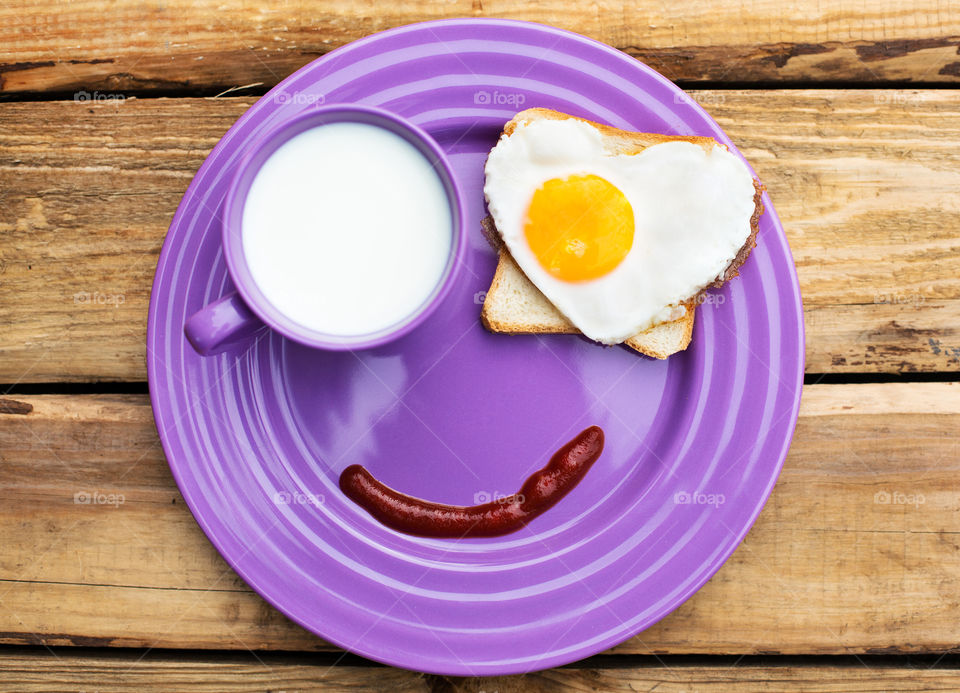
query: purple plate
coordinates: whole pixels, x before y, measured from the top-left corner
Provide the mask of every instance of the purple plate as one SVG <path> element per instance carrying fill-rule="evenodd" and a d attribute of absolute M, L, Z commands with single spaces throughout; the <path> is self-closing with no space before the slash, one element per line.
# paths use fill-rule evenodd
<path fill-rule="evenodd" d="M 150 389 L 158 431 L 175 478 L 196 519 L 225 559 L 251 587 L 293 620 L 342 648 L 391 665 L 450 675 L 510 674 L 556 666 L 602 651 L 646 629 L 692 595 L 728 558 L 756 518 L 777 478 L 795 426 L 802 382 L 804 343 L 799 289 L 787 242 L 767 195 L 757 246 L 739 277 L 699 307 L 691 348 L 660 363 L 623 348 L 602 348 L 575 336 L 508 336 L 488 334 L 479 323 L 480 303 L 497 261 L 481 234 L 483 163 L 503 124 L 521 107 L 545 106 L 633 130 L 713 136 L 733 147 L 716 123 L 666 79 L 625 54 L 580 36 L 541 25 L 499 20 L 453 20 L 412 25 L 372 36 L 334 51 L 287 78 L 241 117 L 210 154 L 180 204 L 161 253 L 151 299 L 147 344 Z M 247 349 L 201 359 L 182 336 L 185 317 L 231 290 L 218 231 L 224 193 L 245 146 L 261 129 L 322 102 L 360 102 L 392 110 L 427 130 L 442 144 L 467 195 L 467 213 L 477 231 L 469 240 L 465 268 L 443 305 L 415 332 L 382 348 L 358 353 L 315 351 L 268 332 Z M 512 492 L 562 444 L 591 423 L 605 429 L 608 447 L 578 488 L 523 531 L 500 538 L 453 541 L 410 537 L 387 530 L 338 492 L 338 475 L 348 464 L 361 463 L 389 485 L 427 499 L 465 505 Z"/>

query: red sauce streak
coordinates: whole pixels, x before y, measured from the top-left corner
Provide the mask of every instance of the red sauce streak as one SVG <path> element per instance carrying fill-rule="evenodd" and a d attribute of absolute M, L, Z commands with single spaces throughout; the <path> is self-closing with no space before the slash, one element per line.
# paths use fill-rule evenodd
<path fill-rule="evenodd" d="M 339 485 L 344 494 L 366 510 L 381 523 L 397 531 L 417 536 L 452 538 L 500 536 L 516 531 L 553 506 L 577 485 L 603 451 L 604 433 L 598 426 L 590 426 L 557 451 L 546 466 L 529 476 L 518 493 L 480 505 L 459 506 L 436 503 L 416 498 L 399 492 L 378 481 L 361 465 L 348 466 L 340 475 Z"/>

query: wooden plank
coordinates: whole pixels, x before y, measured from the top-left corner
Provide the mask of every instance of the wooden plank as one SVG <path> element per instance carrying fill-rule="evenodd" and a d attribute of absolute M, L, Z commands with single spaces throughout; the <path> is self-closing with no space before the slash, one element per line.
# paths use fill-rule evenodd
<path fill-rule="evenodd" d="M 346 693 L 361 690 L 436 693 L 545 693 L 549 691 L 585 691 L 686 693 L 693 691 L 708 693 L 749 692 L 778 693 L 785 690 L 803 690 L 824 693 L 871 693 L 877 691 L 954 691 L 960 688 L 960 673 L 950 668 L 921 668 L 868 662 L 839 664 L 697 663 L 618 657 L 611 661 L 588 660 L 580 666 L 507 677 L 462 678 L 429 675 L 381 666 L 334 665 L 301 657 L 285 657 L 263 653 L 255 655 L 192 655 L 129 652 L 75 654 L 63 651 L 43 652 L 16 649 L 0 652 L 0 691 L 35 692 L 90 689 L 105 693 L 112 691 L 190 691 L 214 693 L 226 690 L 242 693 L 255 691 L 316 690 Z"/>
<path fill-rule="evenodd" d="M 857 91 L 812 90 L 792 92 L 701 92 L 695 94 L 751 162 L 768 189 L 784 225 L 798 270 L 805 309 L 808 372 L 876 372 L 957 371 L 960 367 L 960 277 L 954 268 L 960 253 L 960 199 L 946 191 L 960 184 L 960 170 L 949 150 L 960 142 L 960 118 L 955 118 L 960 94 L 943 91 Z"/>
<path fill-rule="evenodd" d="M 7 619 L 0 619 L 0 642 L 92 646 L 146 646 L 180 642 L 179 647 L 210 647 L 216 638 L 226 647 L 245 649 L 330 649 L 254 595 L 217 554 L 190 514 L 171 477 L 153 425 L 149 400 L 144 395 L 19 397 L 34 407 L 29 415 L 0 415 L 0 489 L 17 500 L 0 505 L 0 526 L 7 528 L 0 554 L 0 605 Z M 208 630 L 214 622 L 219 635 L 211 639 Z"/>
<path fill-rule="evenodd" d="M 327 662 L 294 662 L 268 655 L 241 657 L 227 655 L 177 658 L 158 653 L 127 652 L 75 654 L 60 652 L 39 652 L 8 650 L 0 652 L 0 691 L 34 692 L 76 690 L 103 693 L 111 691 L 191 691 L 211 693 L 231 692 L 324 690 L 333 693 L 347 693 L 366 690 L 395 691 L 399 693 L 430 692 L 429 677 L 405 670 L 376 666 L 334 666 Z"/>
<path fill-rule="evenodd" d="M 129 0 L 112 1 L 109 11 L 89 0 L 64 5 L 56 0 L 13 0 L 0 9 L 0 94 L 93 92 L 212 91 L 259 82 L 268 87 L 330 49 L 380 30 L 424 20 L 464 17 L 502 17 L 550 24 L 594 37 L 646 62 L 672 79 L 747 82 L 891 81 L 956 82 L 960 76 L 960 14 L 948 12 L 938 0 L 904 0 L 896 5 L 825 0 L 817 3 L 737 2 L 730 0 L 665 4 L 651 0 L 608 1 L 580 6 L 561 0 L 546 0 L 532 4 L 506 0 L 404 0 L 373 6 L 363 0 L 309 0 L 295 4 L 253 5 L 237 0 L 213 3 L 184 0 L 147 4 Z"/>
<path fill-rule="evenodd" d="M 666 619 L 613 651 L 632 654 L 821 654 L 946 652 L 955 647 L 960 631 L 955 615 L 960 605 L 960 518 L 955 482 L 960 469 L 960 384 L 945 383 L 806 386 L 795 439 L 783 473 L 761 518 L 732 558 L 700 592 Z M 174 485 L 157 442 L 146 396 L 55 396 L 17 397 L 33 410 L 26 414 L 0 414 L 0 537 L 0 643 L 270 650 L 327 650 L 329 646 L 286 620 L 247 588 L 214 551 L 192 519 Z M 75 502 L 75 494 L 100 494 L 98 503 Z"/>
<path fill-rule="evenodd" d="M 80 104 L 0 104 L 0 321 L 11 331 L 0 339 L 0 382 L 79 380 L 145 380 L 145 330 L 150 288 L 163 238 L 181 197 L 209 150 L 252 101 L 165 100 Z"/>
<path fill-rule="evenodd" d="M 955 371 L 960 369 L 960 281 L 955 268 L 960 245 L 960 163 L 954 154 L 960 143 L 960 93 L 944 90 L 908 91 L 745 90 L 696 92 L 754 164 L 778 208 L 794 252 L 806 308 L 808 372 L 876 372 Z M 163 236 L 183 192 L 208 151 L 253 99 L 156 99 L 106 103 L 49 102 L 0 104 L 0 324 L 0 382 L 32 381 L 145 380 L 144 343 L 149 290 Z"/>

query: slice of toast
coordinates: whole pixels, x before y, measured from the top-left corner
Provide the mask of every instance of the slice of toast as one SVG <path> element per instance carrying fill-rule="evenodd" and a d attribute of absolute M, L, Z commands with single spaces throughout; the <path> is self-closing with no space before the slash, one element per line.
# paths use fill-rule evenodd
<path fill-rule="evenodd" d="M 525 275 L 503 245 L 492 219 L 488 216 L 483 222 L 484 235 L 499 251 L 499 260 L 494 277 L 485 297 L 480 317 L 485 327 L 492 332 L 515 334 L 578 334 L 579 330 L 567 320 Z M 684 315 L 672 321 L 658 324 L 625 340 L 624 344 L 643 354 L 662 360 L 688 347 L 692 335 L 695 307 L 703 297 L 701 292 L 684 302 Z M 584 120 L 598 129 L 605 136 L 608 147 L 612 142 L 615 153 L 635 154 L 654 144 L 673 141 L 686 141 L 710 150 L 717 142 L 713 138 L 694 136 L 671 136 L 652 133 L 631 132 Z M 734 277 L 756 243 L 760 215 L 764 212 L 761 197 L 763 186 L 755 180 L 754 212 L 751 218 L 751 232 L 746 242 L 721 277 L 706 288 L 717 287 Z M 504 126 L 503 133 L 510 136 L 519 123 L 540 119 L 561 120 L 575 117 L 547 109 L 531 108 L 519 113 Z"/>
<path fill-rule="evenodd" d="M 505 248 L 499 250 L 499 260 L 493 280 L 484 300 L 480 317 L 485 327 L 492 332 L 515 334 L 579 334 L 579 330 L 569 322 L 524 274 Z M 641 353 L 661 360 L 687 347 L 691 339 L 694 321 L 694 302 L 689 302 L 685 306 L 685 314 L 677 320 L 656 325 L 627 339 L 624 343 Z"/>

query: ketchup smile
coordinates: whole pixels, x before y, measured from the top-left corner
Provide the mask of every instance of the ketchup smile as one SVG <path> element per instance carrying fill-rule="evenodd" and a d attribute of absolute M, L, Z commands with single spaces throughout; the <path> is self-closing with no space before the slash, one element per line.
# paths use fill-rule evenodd
<path fill-rule="evenodd" d="M 417 536 L 447 538 L 488 537 L 504 535 L 516 531 L 553 506 L 575 487 L 600 455 L 604 444 L 603 430 L 592 425 L 558 450 L 545 467 L 532 474 L 525 482 L 518 493 L 484 504 L 472 506 L 458 506 L 430 502 L 401 493 L 376 480 L 362 465 L 351 465 L 342 472 L 338 483 L 342 492 L 386 526 L 397 531 Z"/>

